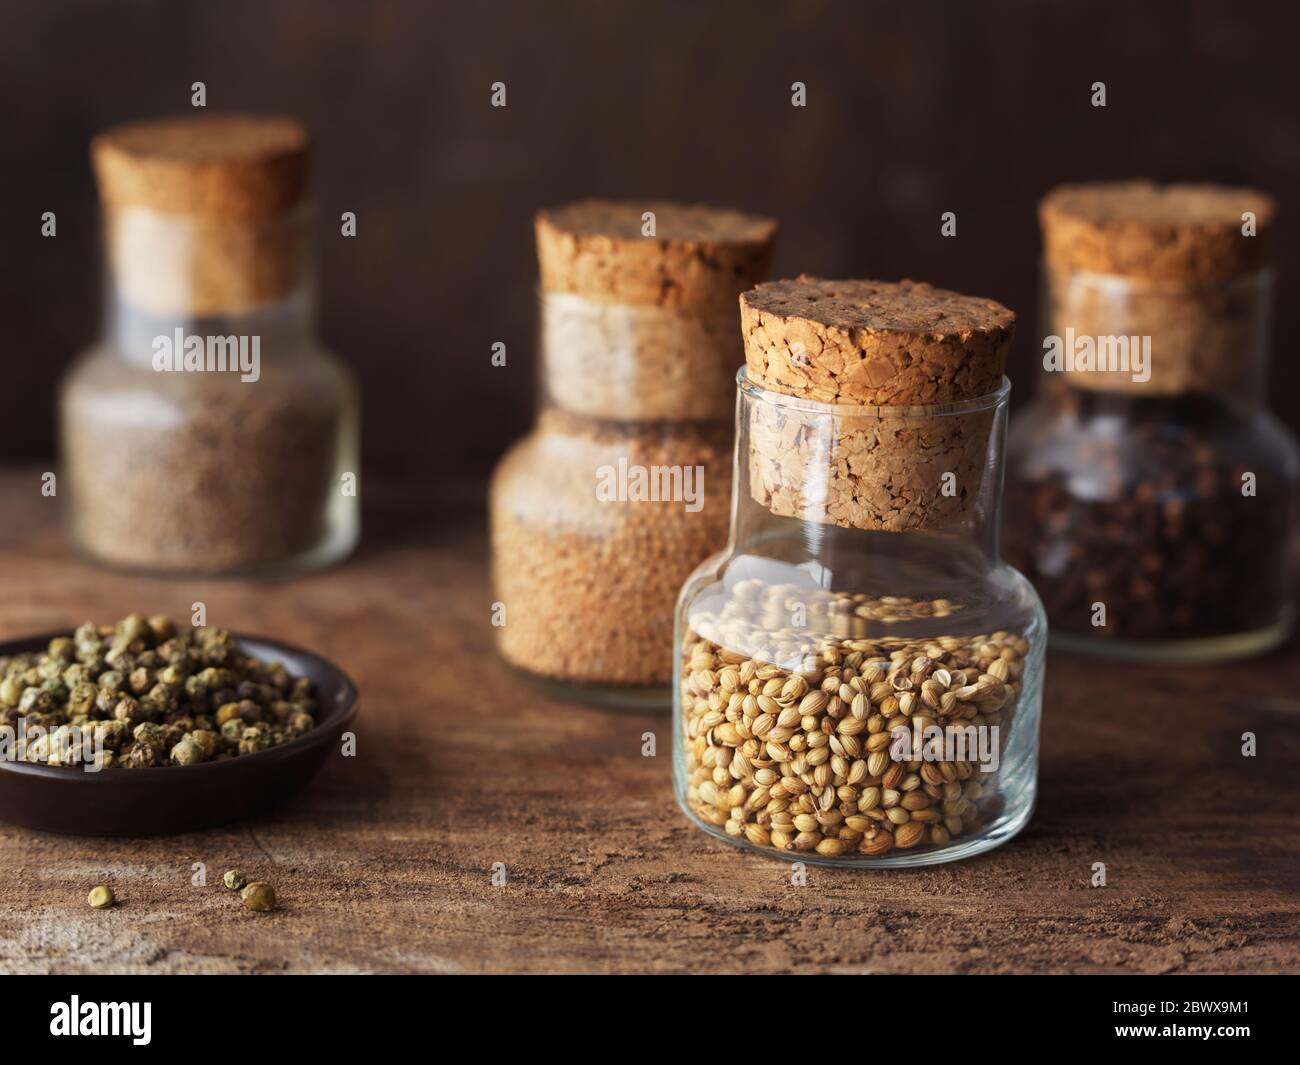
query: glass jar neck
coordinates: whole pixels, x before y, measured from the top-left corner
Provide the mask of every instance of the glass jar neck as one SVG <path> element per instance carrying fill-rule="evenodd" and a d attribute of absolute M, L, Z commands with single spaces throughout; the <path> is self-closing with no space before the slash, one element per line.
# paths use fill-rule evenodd
<path fill-rule="evenodd" d="M 735 369 L 744 359 L 735 301 L 665 306 L 608 302 L 575 293 L 539 291 L 541 405 L 555 407 L 582 416 L 626 422 L 729 422 L 732 410 L 732 392 Z"/>
<path fill-rule="evenodd" d="M 1271 270 L 1221 281 L 1193 283 L 1154 280 L 1065 269 L 1044 262 L 1040 289 L 1041 361 L 1045 376 L 1043 395 L 1060 398 L 1076 391 L 1142 399 L 1207 396 L 1255 406 L 1264 403 L 1275 278 Z"/>
<path fill-rule="evenodd" d="M 285 342 L 311 334 L 315 310 L 314 260 L 311 250 L 310 209 L 302 203 L 282 215 L 242 218 L 166 214 L 137 206 L 111 208 L 105 215 L 106 342 L 127 361 L 149 363 L 169 346 L 202 344 L 220 349 L 231 341 L 256 337 L 272 348 L 292 347 Z"/>
<path fill-rule="evenodd" d="M 957 403 L 906 407 L 870 407 L 822 404 L 750 386 L 742 369 L 737 410 L 737 452 L 733 500 L 732 549 L 742 552 L 779 553 L 785 562 L 855 567 L 868 557 L 922 567 L 956 565 L 976 570 L 999 563 L 999 528 L 1009 382 L 987 396 Z"/>
<path fill-rule="evenodd" d="M 267 355 L 280 360 L 309 349 L 300 341 L 313 335 L 315 318 L 314 291 L 305 287 L 282 300 L 236 313 L 202 316 L 176 314 L 152 315 L 111 294 L 105 326 L 105 345 L 117 358 L 142 367 L 168 365 L 174 368 L 200 357 L 210 370 L 214 361 L 248 359 L 255 350 L 259 359 Z M 224 364 L 214 368 L 227 369 Z"/>

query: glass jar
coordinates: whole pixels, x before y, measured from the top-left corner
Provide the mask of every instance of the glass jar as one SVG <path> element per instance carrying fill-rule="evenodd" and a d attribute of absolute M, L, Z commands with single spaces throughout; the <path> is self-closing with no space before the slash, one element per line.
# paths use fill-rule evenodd
<path fill-rule="evenodd" d="M 1290 546 L 1300 461 L 1293 436 L 1265 408 L 1263 399 L 1274 279 L 1270 270 L 1199 283 L 1095 273 L 1044 263 L 1042 290 L 1045 352 L 1108 351 L 1112 369 L 1046 357 L 1044 381 L 1034 402 L 1012 420 L 1009 451 L 1008 557 L 1028 575 L 1046 603 L 1055 643 L 1063 648 L 1137 660 L 1211 662 L 1262 653 L 1284 641 L 1294 623 Z"/>
<path fill-rule="evenodd" d="M 639 414 L 628 382 L 645 370 L 632 371 L 637 363 L 671 357 L 678 348 L 683 333 L 697 339 L 705 330 L 694 325 L 672 329 L 667 312 L 606 305 L 594 306 L 574 294 L 541 294 L 543 398 L 535 429 L 511 448 L 494 473 L 491 489 L 493 575 L 497 598 L 506 611 L 497 630 L 499 650 L 507 662 L 553 694 L 607 706 L 637 708 L 667 705 L 674 603 L 683 579 L 695 564 L 725 542 L 730 505 L 728 468 L 732 445 L 731 422 L 714 418 L 671 420 L 662 415 L 671 408 L 673 387 L 638 390 L 635 402 L 655 408 L 651 420 L 619 418 L 618 412 Z M 602 381 L 573 367 L 593 346 L 560 342 L 584 327 L 563 324 L 574 312 L 582 320 L 622 320 L 621 343 L 611 343 L 602 375 L 613 365 L 625 368 Z M 739 360 L 737 335 L 722 344 L 733 366 Z M 693 401 L 698 405 L 717 402 L 704 392 Z M 648 332 L 643 326 L 648 316 L 656 323 Z"/>
<path fill-rule="evenodd" d="M 288 120 L 198 118 L 123 127 L 96 140 L 95 152 L 106 219 L 107 324 L 102 341 L 71 368 L 63 382 L 60 403 L 62 457 L 72 538 L 82 552 L 117 567 L 165 573 L 266 575 L 322 565 L 346 555 L 357 542 L 358 398 L 350 373 L 315 341 L 310 208 L 301 198 L 305 132 Z M 179 153 L 195 137 L 202 137 L 201 160 Z"/>
<path fill-rule="evenodd" d="M 498 650 L 508 665 L 552 695 L 608 707 L 660 708 L 671 702 L 673 606 L 682 582 L 696 564 L 725 543 L 730 509 L 731 379 L 743 357 L 735 299 L 766 271 L 775 224 L 734 212 L 666 204 L 634 205 L 588 201 L 539 214 L 537 235 L 540 266 L 540 411 L 533 431 L 511 448 L 494 472 L 490 494 L 492 557 Z M 641 235 L 644 218 L 656 219 L 655 239 Z"/>
<path fill-rule="evenodd" d="M 935 864 L 979 853 L 1010 839 L 1029 820 L 1035 799 L 1045 618 L 1032 586 L 999 558 L 998 531 L 1008 384 L 981 398 L 922 406 L 828 404 L 759 388 L 740 372 L 733 516 L 729 546 L 697 568 L 681 590 L 676 627 L 679 673 L 675 696 L 674 765 L 677 800 L 689 818 L 710 834 L 761 852 L 804 861 L 868 868 Z M 869 482 L 904 466 L 912 473 L 913 506 L 871 516 L 872 529 L 844 508 L 846 498 L 880 498 Z"/>

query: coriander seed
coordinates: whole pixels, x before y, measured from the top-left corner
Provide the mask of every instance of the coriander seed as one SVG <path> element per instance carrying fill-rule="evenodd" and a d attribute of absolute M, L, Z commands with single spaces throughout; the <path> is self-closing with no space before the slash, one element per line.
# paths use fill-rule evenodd
<path fill-rule="evenodd" d="M 91 908 L 100 909 L 111 907 L 117 901 L 113 891 L 108 885 L 97 885 L 90 890 L 87 900 Z"/>

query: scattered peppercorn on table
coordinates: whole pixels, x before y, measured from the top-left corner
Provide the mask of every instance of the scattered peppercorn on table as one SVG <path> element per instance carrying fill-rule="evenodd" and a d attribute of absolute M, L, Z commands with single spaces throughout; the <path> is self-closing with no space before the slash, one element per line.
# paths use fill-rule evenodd
<path fill-rule="evenodd" d="M 0 824 L 0 860 L 9 880 L 0 902 L 0 972 L 382 972 L 579 971 L 594 972 L 1300 972 L 1300 697 L 1300 650 L 1294 642 L 1264 661 L 1209 668 L 1145 669 L 1053 655 L 1045 684 L 1039 809 L 1023 834 L 998 850 L 964 862 L 913 871 L 840 871 L 737 851 L 694 830 L 672 799 L 672 715 L 617 713 L 550 704 L 512 678 L 494 655 L 480 484 L 418 503 L 401 491 L 368 488 L 366 544 L 345 567 L 272 586 L 226 581 L 144 579 L 91 568 L 68 551 L 37 469 L 0 470 L 0 641 L 146 610 L 184 619 L 203 601 L 209 624 L 311 647 L 351 673 L 362 693 L 355 758 L 334 754 L 316 781 L 286 808 L 220 830 L 168 838 L 103 840 L 42 835 Z M 275 886 L 276 909 L 258 914 L 234 904 L 221 877 L 234 868 Z M 94 910 L 86 894 L 102 883 L 117 904 Z M 1242 757 L 1243 732 L 1255 733 L 1257 756 Z"/>

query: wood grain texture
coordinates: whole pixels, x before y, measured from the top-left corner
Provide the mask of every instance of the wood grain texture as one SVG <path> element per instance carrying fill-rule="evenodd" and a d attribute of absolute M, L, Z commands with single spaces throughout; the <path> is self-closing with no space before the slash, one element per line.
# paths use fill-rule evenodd
<path fill-rule="evenodd" d="M 672 802 L 667 715 L 614 715 L 545 700 L 510 678 L 492 654 L 481 493 L 477 485 L 426 507 L 368 490 L 367 548 L 332 572 L 281 583 L 158 580 L 97 570 L 74 558 L 63 542 L 54 501 L 41 498 L 37 470 L 0 474 L 0 640 L 141 609 L 183 616 L 201 599 L 215 624 L 279 637 L 324 653 L 350 672 L 363 692 L 357 758 L 335 757 L 300 800 L 258 820 L 203 834 L 126 841 L 47 837 L 0 825 L 0 862 L 8 881 L 0 900 L 0 972 L 558 972 L 1300 972 L 1300 838 L 1297 834 L 1300 652 L 1294 644 L 1264 661 L 1214 669 L 1144 669 L 1052 656 L 1047 676 L 1039 811 L 1021 838 L 969 862 L 904 873 L 854 873 L 810 867 L 806 887 L 791 886 L 790 866 L 732 849 L 689 827 Z M 247 914 L 218 880 L 233 865 L 276 884 L 284 906 L 272 915 Z M 122 905 L 92 912 L 84 895 L 98 881 L 113 884 Z M 1259 757 L 1240 756 L 1242 731 L 1259 735 Z M 1089 888 L 1093 862 L 1106 862 L 1109 886 Z M 191 862 L 206 862 L 209 885 L 191 886 Z M 647 730 L 658 735 L 658 758 L 639 754 Z M 500 861 L 509 872 L 506 887 L 491 886 L 491 867 Z"/>

